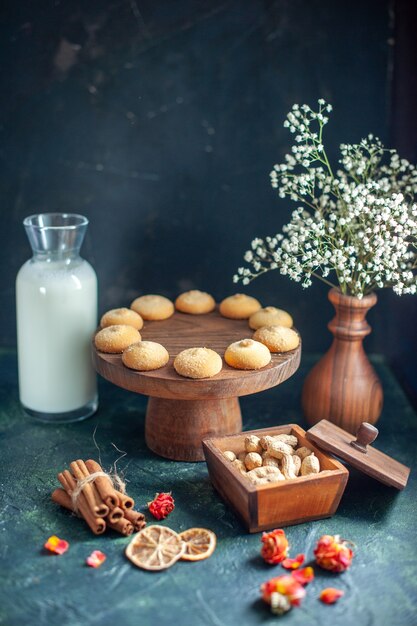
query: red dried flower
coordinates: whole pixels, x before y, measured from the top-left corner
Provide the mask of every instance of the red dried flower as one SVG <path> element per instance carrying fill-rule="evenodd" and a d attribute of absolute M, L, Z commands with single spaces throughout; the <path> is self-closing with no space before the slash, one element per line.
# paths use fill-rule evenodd
<path fill-rule="evenodd" d="M 305 558 L 305 554 L 299 554 L 294 558 L 286 558 L 281 564 L 285 569 L 294 570 L 298 569 L 304 562 Z"/>
<path fill-rule="evenodd" d="M 283 561 L 287 555 L 289 546 L 285 533 L 282 529 L 276 529 L 268 533 L 263 533 L 261 540 L 262 542 L 261 555 L 265 561 L 270 564 L 277 564 Z"/>
<path fill-rule="evenodd" d="M 314 572 L 313 567 L 309 566 L 302 569 L 296 570 L 291 573 L 292 577 L 298 582 L 303 585 L 305 585 L 311 582 L 314 578 Z"/>
<path fill-rule="evenodd" d="M 262 594 L 262 599 L 271 606 L 272 611 L 279 614 L 285 613 L 293 606 L 299 606 L 306 593 L 305 589 L 294 579 L 292 575 L 283 575 L 272 579 L 262 584 L 260 590 Z"/>
<path fill-rule="evenodd" d="M 349 541 L 341 540 L 339 535 L 332 536 L 328 535 L 324 535 L 319 540 L 314 551 L 317 564 L 324 569 L 335 572 L 342 572 L 349 568 L 354 555 L 352 550 L 348 546 Z"/>
<path fill-rule="evenodd" d="M 55 554 L 62 555 L 67 551 L 69 547 L 69 543 L 65 540 L 61 539 L 54 535 L 49 537 L 45 544 L 44 543 L 44 548 Z"/>
<path fill-rule="evenodd" d="M 164 492 L 156 494 L 153 501 L 148 503 L 148 509 L 157 520 L 161 520 L 165 518 L 173 511 L 175 507 L 174 500 L 171 493 L 162 493 Z"/>
<path fill-rule="evenodd" d="M 338 589 L 329 587 L 322 590 L 320 594 L 319 598 L 323 603 L 327 604 L 331 604 L 335 603 L 338 599 L 344 595 L 343 591 Z"/>
<path fill-rule="evenodd" d="M 86 563 L 91 567 L 96 568 L 100 567 L 104 562 L 106 560 L 106 556 L 103 552 L 96 550 L 94 550 L 86 559 Z"/>

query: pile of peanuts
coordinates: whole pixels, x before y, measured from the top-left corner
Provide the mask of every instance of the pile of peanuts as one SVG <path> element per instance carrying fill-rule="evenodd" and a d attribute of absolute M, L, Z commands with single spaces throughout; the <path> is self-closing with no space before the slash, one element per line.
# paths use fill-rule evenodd
<path fill-rule="evenodd" d="M 236 470 L 246 477 L 254 484 L 264 484 L 320 473 L 320 462 L 311 449 L 304 446 L 299 447 L 298 439 L 295 435 L 281 434 L 279 435 L 258 437 L 254 435 L 245 436 L 244 444 L 245 450 L 236 455 L 233 451 L 224 451 L 224 455 Z"/>

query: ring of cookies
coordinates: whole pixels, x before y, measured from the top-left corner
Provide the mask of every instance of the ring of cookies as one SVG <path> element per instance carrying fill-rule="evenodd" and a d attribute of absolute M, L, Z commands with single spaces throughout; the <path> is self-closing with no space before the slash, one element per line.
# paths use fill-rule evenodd
<path fill-rule="evenodd" d="M 158 369 L 167 365 L 170 357 L 167 349 L 159 343 L 142 339 L 140 332 L 146 322 L 161 321 L 170 318 L 176 310 L 182 313 L 201 316 L 212 312 L 216 308 L 216 303 L 212 295 L 198 290 L 192 290 L 180 294 L 174 302 L 163 296 L 154 294 L 144 295 L 134 299 L 129 308 L 119 308 L 106 311 L 100 321 L 100 329 L 95 336 L 94 341 L 97 351 L 112 354 L 121 354 L 123 366 L 141 372 L 145 372 Z M 227 347 L 223 356 L 225 362 L 232 368 L 242 370 L 258 370 L 267 366 L 271 360 L 271 353 L 285 353 L 296 349 L 301 341 L 298 333 L 292 328 L 293 320 L 290 314 L 273 306 L 263 307 L 257 299 L 248 295 L 238 293 L 227 297 L 219 303 L 219 315 L 232 320 L 248 320 L 248 331 L 253 333 L 251 337 L 245 337 L 232 343 Z M 217 375 L 223 368 L 223 358 L 215 351 L 202 345 L 179 351 L 173 362 L 173 367 L 178 375 L 191 379 L 210 378 Z"/>

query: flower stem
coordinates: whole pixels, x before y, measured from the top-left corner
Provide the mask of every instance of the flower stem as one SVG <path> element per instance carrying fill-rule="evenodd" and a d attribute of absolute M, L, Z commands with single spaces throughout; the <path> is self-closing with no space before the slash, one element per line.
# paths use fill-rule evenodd
<path fill-rule="evenodd" d="M 314 272 L 311 272 L 311 275 L 320 280 L 329 286 L 333 288 L 337 288 L 337 285 L 326 279 L 318 274 Z"/>

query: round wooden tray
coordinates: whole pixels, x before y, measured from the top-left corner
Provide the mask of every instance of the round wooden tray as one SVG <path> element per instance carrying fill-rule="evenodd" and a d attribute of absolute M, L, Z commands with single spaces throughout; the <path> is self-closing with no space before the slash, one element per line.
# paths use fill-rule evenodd
<path fill-rule="evenodd" d="M 170 318 L 164 321 L 146 322 L 141 332 L 142 339 L 158 342 L 165 346 L 171 357 L 166 367 L 148 372 L 137 372 L 124 367 L 120 356 L 98 352 L 93 344 L 93 362 L 98 373 L 108 380 L 125 389 L 149 396 L 145 427 L 146 443 L 157 454 L 175 460 L 195 461 L 204 459 L 201 442 L 205 438 L 238 433 L 243 428 L 238 397 L 262 391 L 277 385 L 289 378 L 298 368 L 301 355 L 301 344 L 296 350 L 283 354 L 273 354 L 270 364 L 260 370 L 243 371 L 231 368 L 224 361 L 222 371 L 212 378 L 193 380 L 178 375 L 173 368 L 173 360 L 181 350 L 193 347 L 209 347 L 223 355 L 229 343 L 252 336 L 253 332 L 249 327 L 247 320 L 232 320 L 222 317 L 217 310 L 205 315 L 189 315 L 177 312 Z"/>

